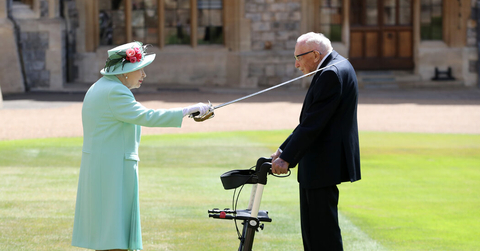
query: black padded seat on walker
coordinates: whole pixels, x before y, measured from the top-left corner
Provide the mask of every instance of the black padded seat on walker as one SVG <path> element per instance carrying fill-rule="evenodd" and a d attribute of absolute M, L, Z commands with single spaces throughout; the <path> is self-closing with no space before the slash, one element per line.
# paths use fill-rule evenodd
<path fill-rule="evenodd" d="M 245 184 L 255 184 L 258 182 L 258 178 L 256 174 L 255 175 L 255 170 L 250 169 L 246 169 L 244 170 L 233 170 L 226 172 L 220 176 L 224 189 L 229 190 L 229 189 L 233 189 L 241 186 Z"/>
<path fill-rule="evenodd" d="M 251 216 L 251 210 L 247 209 L 243 209 L 245 210 L 236 210 L 236 219 L 245 220 L 249 220 Z M 259 221 L 268 222 L 272 222 L 272 220 L 268 215 L 268 211 L 263 210 L 259 210 L 258 213 L 258 217 L 257 217 Z"/>

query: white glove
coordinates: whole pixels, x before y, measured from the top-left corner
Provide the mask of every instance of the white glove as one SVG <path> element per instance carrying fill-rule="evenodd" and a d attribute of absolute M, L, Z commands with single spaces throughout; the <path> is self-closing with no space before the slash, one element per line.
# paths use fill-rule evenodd
<path fill-rule="evenodd" d="M 183 108 L 183 116 L 189 115 L 195 113 L 195 112 L 199 112 L 200 114 L 197 116 L 202 116 L 209 112 L 211 106 L 203 103 L 199 103 L 197 104 Z"/>

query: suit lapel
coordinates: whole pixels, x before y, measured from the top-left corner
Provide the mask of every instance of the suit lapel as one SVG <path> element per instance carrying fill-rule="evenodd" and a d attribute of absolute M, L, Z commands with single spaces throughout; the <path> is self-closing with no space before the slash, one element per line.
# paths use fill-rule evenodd
<path fill-rule="evenodd" d="M 304 101 L 300 115 L 300 123 L 302 120 L 303 114 L 307 100 L 312 89 L 314 84 L 316 84 L 317 80 L 323 71 L 323 70 L 316 72 L 311 82 L 310 86 L 308 90 L 305 98 Z M 319 69 L 323 68 L 327 66 L 334 61 L 338 54 L 335 50 L 333 50 L 322 63 Z"/>
<path fill-rule="evenodd" d="M 334 50 L 333 50 L 322 63 L 319 69 L 323 68 L 329 65 L 334 59 L 339 54 Z M 315 83 L 317 78 L 320 76 L 323 71 L 323 69 L 315 74 L 313 79 L 312 80 L 311 84 Z"/>

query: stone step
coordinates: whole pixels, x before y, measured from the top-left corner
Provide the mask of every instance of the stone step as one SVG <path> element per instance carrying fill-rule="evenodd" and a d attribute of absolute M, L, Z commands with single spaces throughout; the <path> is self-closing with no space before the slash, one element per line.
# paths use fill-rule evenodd
<path fill-rule="evenodd" d="M 421 76 L 415 74 L 411 71 L 358 71 L 357 74 L 358 83 L 360 88 L 400 88 L 437 87 L 441 88 L 448 87 L 463 87 L 463 81 L 457 80 L 438 81 L 428 80 L 422 80 Z"/>
<path fill-rule="evenodd" d="M 357 77 L 359 81 L 366 82 L 388 82 L 413 81 L 417 81 L 422 79 L 419 75 L 415 75 L 413 72 L 409 71 L 358 71 L 357 73 Z"/>

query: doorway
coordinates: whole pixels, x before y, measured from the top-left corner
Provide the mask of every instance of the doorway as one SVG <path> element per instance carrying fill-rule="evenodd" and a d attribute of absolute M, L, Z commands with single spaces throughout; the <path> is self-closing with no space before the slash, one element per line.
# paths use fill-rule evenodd
<path fill-rule="evenodd" d="M 411 69 L 414 67 L 413 60 L 413 49 L 412 0 L 351 0 L 350 17 L 351 22 L 350 29 L 350 51 L 349 59 L 354 67 L 359 70 L 386 70 Z"/>

